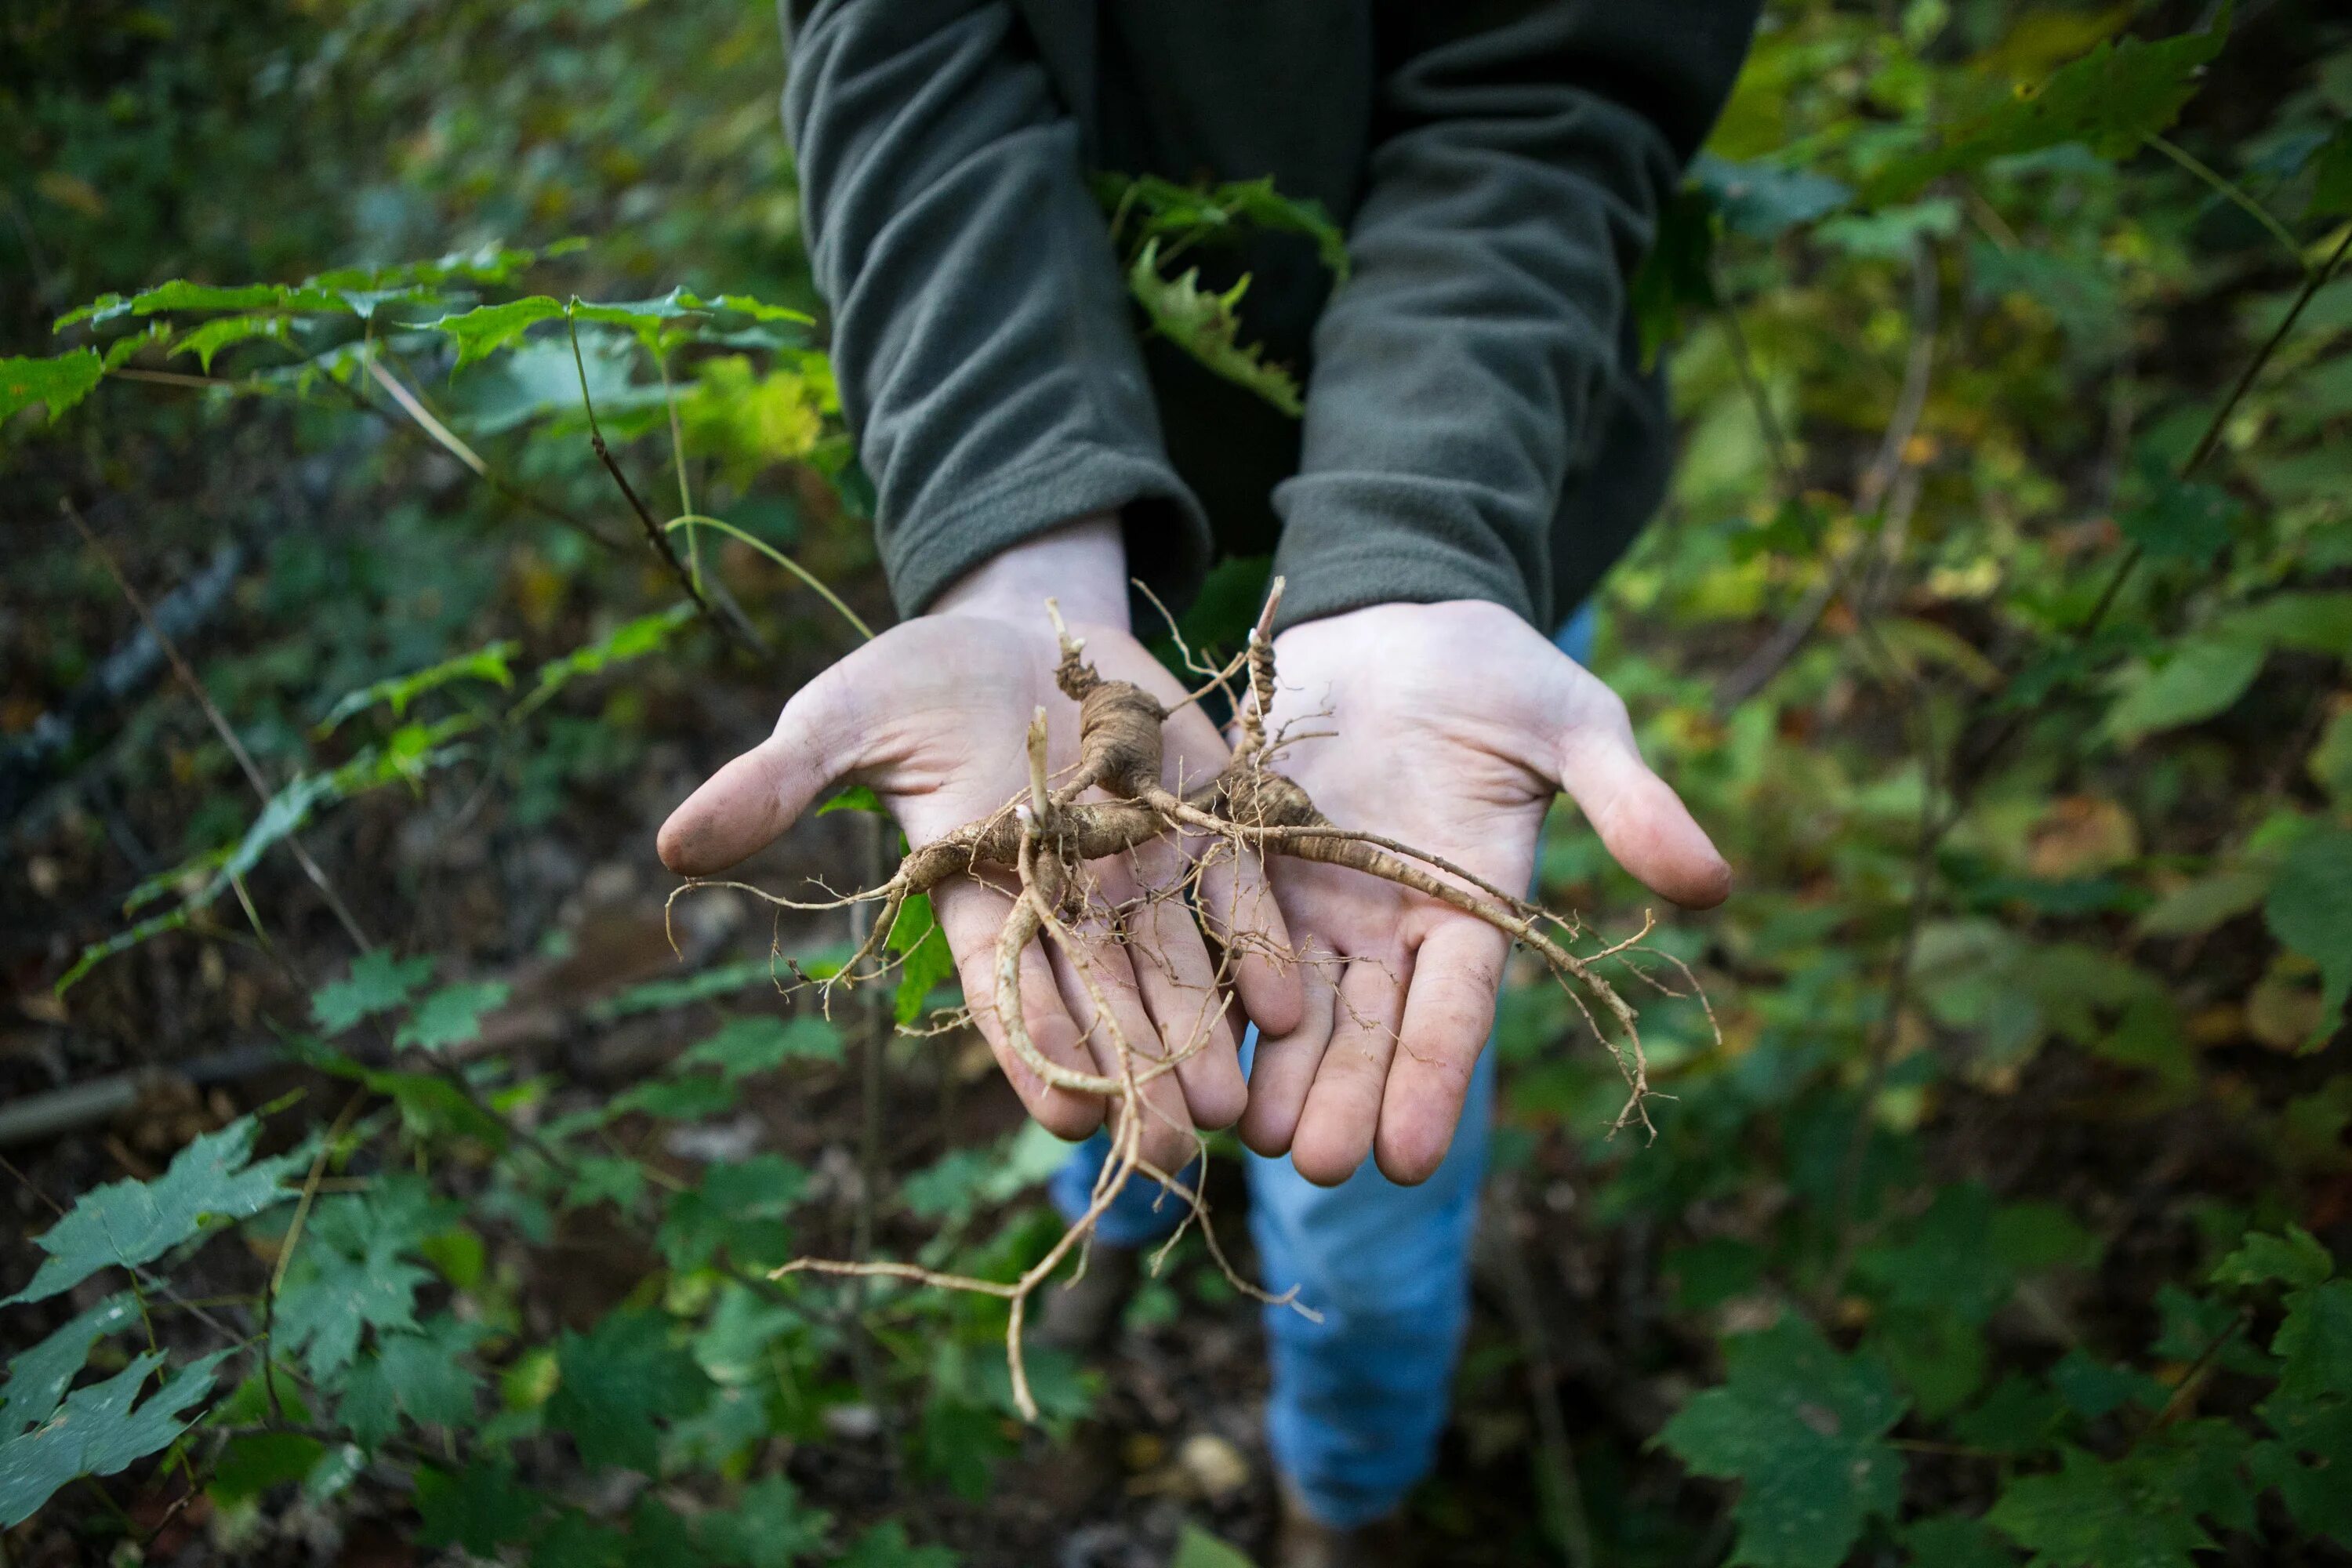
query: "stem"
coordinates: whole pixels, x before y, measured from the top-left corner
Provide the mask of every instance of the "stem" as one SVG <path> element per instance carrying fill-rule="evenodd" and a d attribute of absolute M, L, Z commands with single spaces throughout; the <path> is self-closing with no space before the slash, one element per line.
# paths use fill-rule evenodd
<path fill-rule="evenodd" d="M 780 551 L 743 529 L 715 517 L 689 512 L 668 521 L 664 530 L 711 528 L 745 543 L 799 579 L 825 600 L 864 639 L 870 640 L 876 636 L 872 628 L 824 582 Z"/>
<path fill-rule="evenodd" d="M 2144 138 L 2146 144 L 2158 151 L 2259 222 L 2294 258 L 2299 268 L 2309 271 L 2301 248 L 2291 232 L 2262 205 L 2233 183 L 2162 135 L 2151 132 Z"/>

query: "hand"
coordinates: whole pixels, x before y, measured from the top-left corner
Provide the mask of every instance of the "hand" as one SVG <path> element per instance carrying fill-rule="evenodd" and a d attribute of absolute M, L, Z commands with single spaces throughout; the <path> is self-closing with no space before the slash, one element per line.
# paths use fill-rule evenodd
<path fill-rule="evenodd" d="M 1075 761 L 1078 715 L 1053 680 L 1059 652 L 1044 604 L 1053 595 L 1101 675 L 1142 685 L 1174 709 L 1183 690 L 1128 630 L 1124 550 L 1116 521 L 1089 519 L 1005 552 L 950 591 L 932 612 L 895 626 L 836 663 L 791 697 L 771 738 L 716 773 L 663 825 L 657 847 L 666 865 L 683 875 L 712 875 L 772 841 L 835 784 L 856 781 L 871 787 L 916 847 L 996 812 L 1027 788 L 1026 736 L 1036 707 L 1047 710 L 1053 772 Z M 1170 839 L 1093 866 L 1104 901 L 1133 909 L 1124 946 L 1098 925 L 1086 931 L 1087 963 L 1122 1037 L 1144 1057 L 1162 1057 L 1207 1037 L 1207 1045 L 1147 1087 L 1143 1158 L 1174 1172 L 1191 1156 L 1190 1129 L 1224 1127 L 1241 1114 L 1247 1095 L 1236 1056 L 1242 1020 L 1221 994 L 1204 939 L 1181 897 L 1134 903 L 1144 891 L 1178 885 L 1190 870 L 1183 847 Z M 1013 905 L 1003 884 L 961 877 L 937 889 L 933 905 L 978 1024 L 1015 1089 L 1037 1120 L 1062 1138 L 1082 1138 L 1104 1121 L 1102 1100 L 1045 1085 L 1007 1046 L 993 1004 L 996 937 Z M 1229 911 L 1236 925 L 1232 981 L 1246 1016 L 1266 1027 L 1296 1028 L 1302 994 L 1296 972 L 1264 956 L 1287 944 L 1257 866 L 1219 855 L 1201 873 L 1203 914 Z M 1069 957 L 1039 942 L 1024 956 L 1023 1012 L 1034 1042 L 1048 1058 L 1087 1073 L 1116 1073 L 1115 1049 Z M 1192 706 L 1168 721 L 1166 783 L 1196 784 L 1223 768 L 1228 752 L 1210 720 Z"/>
<path fill-rule="evenodd" d="M 1316 737 L 1293 742 L 1274 761 L 1336 826 L 1377 833 L 1455 862 L 1506 889 L 1527 888 L 1543 819 L 1558 787 L 1569 791 L 1619 864 L 1664 897 L 1690 908 L 1712 907 L 1728 895 L 1730 870 L 1672 790 L 1642 763 L 1622 703 L 1608 688 L 1507 610 L 1487 603 L 1376 605 L 1296 626 L 1275 638 L 1278 689 L 1268 727 Z M 1240 1136 L 1261 1154 L 1289 1152 L 1302 1175 L 1323 1185 L 1344 1181 L 1370 1152 L 1391 1180 L 1417 1184 L 1434 1173 L 1450 1144 L 1475 1064 L 1492 1024 L 1509 939 L 1489 925 L 1423 895 L 1354 870 L 1276 857 L 1269 868 L 1278 904 L 1301 955 L 1306 1009 L 1295 1032 L 1262 1031 Z"/>

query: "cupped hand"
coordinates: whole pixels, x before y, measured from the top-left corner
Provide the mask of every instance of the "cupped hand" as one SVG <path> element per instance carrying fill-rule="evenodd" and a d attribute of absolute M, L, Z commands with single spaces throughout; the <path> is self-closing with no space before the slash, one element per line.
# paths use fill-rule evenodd
<path fill-rule="evenodd" d="M 696 877 L 719 872 L 777 837 L 835 784 L 867 784 L 918 847 L 1001 810 L 1027 789 L 1026 735 L 1037 707 L 1048 712 L 1049 771 L 1064 771 L 1076 760 L 1077 713 L 1053 681 L 1060 649 L 1033 581 L 903 622 L 842 659 L 791 697 L 772 736 L 715 773 L 662 826 L 658 852 L 670 869 Z M 1101 905 L 1128 910 L 1114 931 L 1100 918 L 1079 928 L 1085 967 L 1118 1031 L 1143 1063 L 1191 1050 L 1146 1089 L 1143 1158 L 1173 1171 L 1190 1155 L 1192 1130 L 1227 1126 L 1243 1112 L 1246 1092 L 1236 1058 L 1244 1022 L 1290 1030 L 1299 1018 L 1300 982 L 1293 968 L 1270 958 L 1287 943 L 1257 865 L 1218 854 L 1198 868 L 1198 908 L 1233 956 L 1227 973 L 1244 1019 L 1227 998 L 1192 909 L 1181 895 L 1157 897 L 1193 873 L 1184 847 L 1171 839 L 1092 864 Z M 1104 1121 L 1102 1100 L 1045 1084 L 1008 1047 L 993 1002 L 997 934 L 1013 906 L 1006 881 L 966 876 L 940 885 L 932 900 L 977 1023 L 1027 1109 L 1058 1136 L 1081 1138 Z M 1023 957 L 1021 1005 L 1032 1040 L 1049 1059 L 1083 1072 L 1117 1075 L 1114 1040 L 1070 955 L 1039 942 Z M 1140 684 L 1175 710 L 1182 689 L 1121 624 L 1079 620 L 1071 626 L 1100 675 Z M 1195 785 L 1223 768 L 1227 749 L 1198 708 L 1183 708 L 1166 724 L 1166 784 Z"/>
<path fill-rule="evenodd" d="M 1528 886 L 1545 814 L 1557 790 L 1566 788 L 1619 865 L 1666 899 L 1690 908 L 1712 907 L 1728 895 L 1730 869 L 1671 788 L 1642 762 L 1622 702 L 1604 684 L 1507 610 L 1487 603 L 1380 605 L 1297 626 L 1275 639 L 1278 689 L 1268 727 L 1298 734 L 1272 763 L 1300 784 L 1335 826 L 1379 834 L 1457 863 L 1502 889 Z M 1269 868 L 1279 909 L 1303 957 L 1304 1010 L 1297 1030 L 1262 1030 L 1240 1136 L 1261 1154 L 1290 1153 L 1299 1173 L 1320 1184 L 1345 1180 L 1370 1152 L 1391 1180 L 1425 1181 L 1448 1150 L 1477 1058 L 1491 1027 L 1509 940 L 1494 927 L 1419 893 L 1352 869 L 1276 857 Z"/>

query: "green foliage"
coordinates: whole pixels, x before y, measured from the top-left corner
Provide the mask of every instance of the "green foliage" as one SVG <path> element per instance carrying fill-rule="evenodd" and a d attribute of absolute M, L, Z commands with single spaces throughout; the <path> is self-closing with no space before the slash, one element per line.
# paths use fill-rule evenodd
<path fill-rule="evenodd" d="M 1214 374 L 1253 392 L 1282 412 L 1297 418 L 1304 411 L 1298 384 L 1286 369 L 1265 362 L 1262 346 L 1241 342 L 1242 322 L 1235 310 L 1250 282 L 1246 275 L 1221 294 L 1201 289 L 1197 267 L 1171 279 L 1160 274 L 1158 239 L 1146 239 L 1128 269 L 1129 289 L 1141 306 L 1152 328 Z"/>
<path fill-rule="evenodd" d="M 708 1394 L 709 1382 L 689 1353 L 674 1342 L 668 1319 L 657 1312 L 623 1310 L 605 1318 L 585 1334 L 566 1332 L 554 1347 L 559 1383 L 545 1406 L 549 1425 L 572 1435 L 584 1463 L 652 1471 L 657 1465 L 660 1424 L 675 1422 L 698 1412 Z"/>
<path fill-rule="evenodd" d="M 104 369 L 100 357 L 94 350 L 81 349 L 50 359 L 16 357 L 0 358 L 0 423 L 32 405 L 45 405 L 48 423 L 54 423 L 83 399 L 100 381 Z"/>
<path fill-rule="evenodd" d="M 0 1384 L 0 1441 L 13 1440 L 27 1429 L 47 1420 L 85 1363 L 94 1343 L 140 1321 L 134 1299 L 127 1293 L 118 1293 L 84 1310 L 8 1363 L 6 1382 Z"/>
<path fill-rule="evenodd" d="M 209 1394 L 219 1364 L 231 1352 L 218 1350 L 181 1365 L 143 1403 L 138 1397 L 151 1377 L 165 1364 L 163 1355 L 142 1352 L 111 1378 L 72 1392 L 60 1408 L 34 1431 L 0 1440 L 0 1528 L 10 1528 L 27 1519 L 60 1489 L 80 1477 L 111 1475 L 173 1443 L 189 1427 L 190 1408 Z"/>
<path fill-rule="evenodd" d="M 1237 1550 L 1195 1525 L 1187 1523 L 1180 1536 L 1175 1554 L 1171 1563 L 1171 1568 L 1253 1568 L 1250 1560 Z"/>
<path fill-rule="evenodd" d="M 256 1160 L 252 1153 L 261 1128 L 257 1118 L 247 1117 L 194 1141 L 179 1152 L 163 1173 L 150 1183 L 125 1179 L 91 1189 L 78 1199 L 68 1212 L 33 1241 L 47 1256 L 29 1283 L 0 1302 L 0 1307 L 39 1301 L 66 1290 L 106 1267 L 137 1269 L 225 1222 L 247 1217 L 294 1196 L 280 1184 L 309 1161 L 303 1151 Z"/>
<path fill-rule="evenodd" d="M 1700 1393 L 1667 1424 L 1659 1440 L 1698 1473 L 1743 1482 L 1733 1513 L 1740 1527 L 1732 1562 L 1761 1568 L 1832 1568 L 1843 1560 L 1870 1519 L 1892 1517 L 1899 1500 L 1901 1462 L 1884 1439 L 1905 1410 L 1883 1370 L 1864 1359 L 1839 1356 L 1810 1324 L 1787 1315 L 1771 1329 L 1725 1342 L 1727 1384 Z"/>

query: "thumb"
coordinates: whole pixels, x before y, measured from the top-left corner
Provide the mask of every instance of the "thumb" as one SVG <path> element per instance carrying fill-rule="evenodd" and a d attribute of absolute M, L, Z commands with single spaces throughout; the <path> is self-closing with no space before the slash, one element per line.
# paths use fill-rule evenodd
<path fill-rule="evenodd" d="M 1571 665 L 1571 686 L 1564 695 L 1564 728 L 1558 745 L 1558 780 L 1576 803 L 1617 863 L 1647 887 L 1678 905 L 1695 910 L 1721 904 L 1731 889 L 1731 869 L 1673 789 L 1643 762 L 1623 702 L 1597 678 Z"/>
<path fill-rule="evenodd" d="M 842 730 L 831 721 L 834 679 L 829 671 L 798 691 L 784 709 L 769 739 L 725 764 L 672 813 L 658 832 L 657 853 L 667 868 L 684 876 L 705 876 L 725 869 L 773 841 L 790 827 L 824 789 L 853 764 L 835 743 Z"/>

